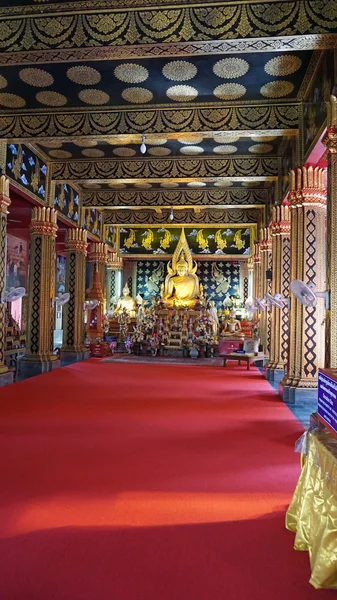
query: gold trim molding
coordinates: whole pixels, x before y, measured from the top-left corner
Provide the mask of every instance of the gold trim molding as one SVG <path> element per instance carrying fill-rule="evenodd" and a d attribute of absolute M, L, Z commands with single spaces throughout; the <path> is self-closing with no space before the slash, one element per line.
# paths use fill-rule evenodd
<path fill-rule="evenodd" d="M 254 208 L 249 210 L 231 209 L 209 209 L 206 211 L 196 212 L 193 210 L 176 210 L 174 217 L 174 224 L 191 224 L 195 223 L 204 224 L 218 224 L 222 222 L 234 224 L 248 223 L 261 225 L 263 210 Z M 141 210 L 137 211 L 124 209 L 119 210 L 109 211 L 103 211 L 105 224 L 112 224 L 126 226 L 133 224 L 141 225 L 162 224 L 172 227 L 172 222 L 169 218 L 170 210 L 164 210 L 160 213 L 153 210 Z"/>

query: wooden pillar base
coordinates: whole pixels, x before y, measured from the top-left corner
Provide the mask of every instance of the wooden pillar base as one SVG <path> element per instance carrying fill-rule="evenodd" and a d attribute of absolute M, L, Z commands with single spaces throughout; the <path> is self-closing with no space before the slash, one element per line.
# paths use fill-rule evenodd
<path fill-rule="evenodd" d="M 45 360 L 45 361 L 23 357 L 18 364 L 18 372 L 20 379 L 31 377 L 37 375 L 44 373 L 49 372 L 60 367 L 61 366 L 61 362 L 56 356 L 54 360 Z"/>
<path fill-rule="evenodd" d="M 14 375 L 13 371 L 9 371 L 7 370 L 6 372 L 0 373 L 0 387 L 7 386 L 5 385 L 12 384 L 14 381 Z"/>

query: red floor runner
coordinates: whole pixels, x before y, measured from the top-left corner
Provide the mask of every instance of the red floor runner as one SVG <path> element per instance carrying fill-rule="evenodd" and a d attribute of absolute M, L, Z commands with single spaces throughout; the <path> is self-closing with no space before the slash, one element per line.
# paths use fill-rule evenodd
<path fill-rule="evenodd" d="M 299 474 L 299 456 L 293 453 L 294 442 L 303 429 L 255 368 L 248 373 L 244 366 L 235 368 L 99 363 L 91 360 L 16 384 L 0 390 L 0 451 L 1 473 L 0 508 L 0 598 L 5 600 L 307 600 L 332 597 L 332 591 L 315 591 L 309 584 L 309 555 L 292 550 L 293 535 L 284 529 L 284 514 Z"/>

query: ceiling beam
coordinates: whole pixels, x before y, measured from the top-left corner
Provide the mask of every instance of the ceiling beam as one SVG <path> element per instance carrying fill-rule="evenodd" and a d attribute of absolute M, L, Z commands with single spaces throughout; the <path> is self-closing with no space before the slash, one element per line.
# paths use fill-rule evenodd
<path fill-rule="evenodd" d="M 210 224 L 227 223 L 260 223 L 263 215 L 263 209 L 253 208 L 249 210 L 239 209 L 206 209 L 196 213 L 193 208 L 189 209 L 175 210 L 174 215 L 174 222 L 179 224 L 198 223 Z M 109 224 L 122 225 L 126 226 L 132 224 L 144 224 L 148 225 L 155 224 L 167 224 L 173 225 L 169 218 L 170 214 L 170 209 L 163 209 L 160 213 L 153 210 L 134 210 L 120 209 L 122 210 L 104 211 L 104 223 Z"/>

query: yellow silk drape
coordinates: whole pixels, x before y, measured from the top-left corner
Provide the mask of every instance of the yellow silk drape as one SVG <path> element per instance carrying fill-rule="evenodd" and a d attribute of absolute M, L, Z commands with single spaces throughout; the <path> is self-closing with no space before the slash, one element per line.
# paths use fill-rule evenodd
<path fill-rule="evenodd" d="M 337 589 L 337 440 L 326 429 L 316 429 L 307 433 L 307 444 L 308 452 L 290 505 L 286 515 L 286 527 L 296 533 L 294 548 L 298 550 L 305 550 L 309 552 L 311 569 L 310 583 L 316 588 L 330 588 Z"/>

